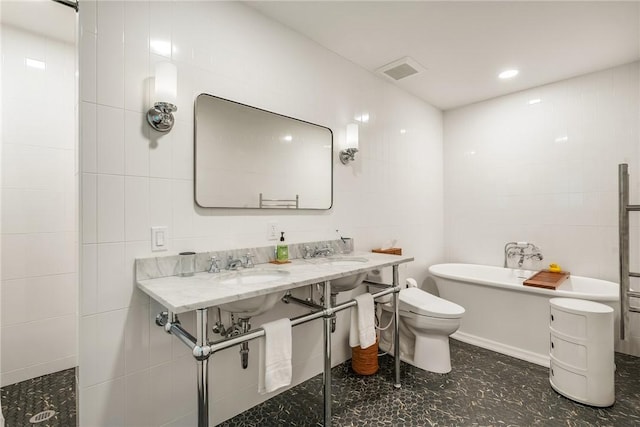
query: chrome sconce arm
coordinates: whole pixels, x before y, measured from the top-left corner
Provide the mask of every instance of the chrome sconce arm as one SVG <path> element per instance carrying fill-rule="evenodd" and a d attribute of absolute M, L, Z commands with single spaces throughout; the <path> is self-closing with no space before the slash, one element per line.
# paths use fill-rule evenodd
<path fill-rule="evenodd" d="M 358 149 L 356 148 L 346 148 L 348 149 L 341 150 L 339 154 L 340 161 L 345 165 L 349 163 L 350 161 L 354 161 L 355 159 L 355 155 L 358 151 Z"/>
<path fill-rule="evenodd" d="M 147 121 L 153 129 L 159 132 L 167 132 L 171 130 L 175 121 L 174 117 L 172 113 L 178 110 L 176 105 L 166 102 L 156 102 L 153 108 L 149 109 L 147 115 Z"/>

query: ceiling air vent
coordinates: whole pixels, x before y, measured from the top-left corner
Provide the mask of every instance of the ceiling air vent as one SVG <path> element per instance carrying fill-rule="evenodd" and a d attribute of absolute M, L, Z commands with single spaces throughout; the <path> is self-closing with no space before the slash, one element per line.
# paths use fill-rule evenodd
<path fill-rule="evenodd" d="M 413 59 L 409 57 L 404 57 L 377 69 L 376 72 L 380 73 L 393 80 L 397 81 L 418 73 L 424 71 L 425 69 Z"/>

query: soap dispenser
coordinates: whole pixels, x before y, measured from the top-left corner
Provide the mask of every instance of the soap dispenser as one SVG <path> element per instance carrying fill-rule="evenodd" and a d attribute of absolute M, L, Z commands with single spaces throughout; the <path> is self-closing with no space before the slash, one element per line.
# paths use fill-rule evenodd
<path fill-rule="evenodd" d="M 288 261 L 288 245 L 285 243 L 284 232 L 281 232 L 280 243 L 277 245 L 276 250 L 276 261 L 282 263 L 284 263 Z"/>

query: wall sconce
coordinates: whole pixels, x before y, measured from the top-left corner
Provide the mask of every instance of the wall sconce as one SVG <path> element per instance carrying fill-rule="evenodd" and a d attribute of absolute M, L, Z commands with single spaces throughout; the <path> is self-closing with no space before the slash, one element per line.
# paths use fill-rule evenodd
<path fill-rule="evenodd" d="M 351 161 L 355 161 L 355 155 L 358 151 L 358 145 L 359 141 L 358 134 L 358 125 L 353 123 L 347 125 L 346 137 L 346 141 L 343 149 L 340 151 L 339 156 L 341 162 L 346 165 Z"/>
<path fill-rule="evenodd" d="M 174 124 L 174 117 L 172 113 L 178 109 L 175 104 L 177 96 L 177 70 L 174 64 L 167 62 L 156 63 L 155 72 L 155 102 L 154 107 L 149 110 L 147 115 L 147 119 L 152 128 L 159 132 L 166 132 L 170 131 Z"/>

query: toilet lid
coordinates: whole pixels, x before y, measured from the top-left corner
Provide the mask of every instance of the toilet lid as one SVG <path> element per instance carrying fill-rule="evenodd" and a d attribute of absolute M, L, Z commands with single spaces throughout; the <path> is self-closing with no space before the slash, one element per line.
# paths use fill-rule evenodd
<path fill-rule="evenodd" d="M 400 291 L 399 296 L 400 304 L 399 309 L 422 315 L 439 318 L 460 318 L 465 313 L 465 309 L 459 305 L 436 296 L 417 288 L 408 288 Z"/>

